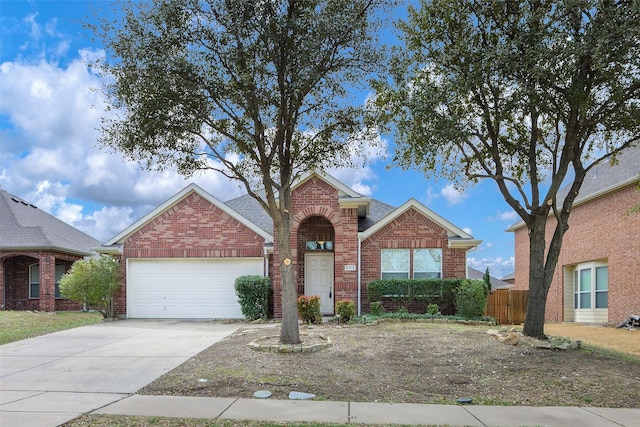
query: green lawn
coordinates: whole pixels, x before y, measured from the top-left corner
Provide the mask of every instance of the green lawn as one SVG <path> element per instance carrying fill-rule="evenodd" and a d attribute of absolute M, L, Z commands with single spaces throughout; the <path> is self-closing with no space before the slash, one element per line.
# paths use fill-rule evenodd
<path fill-rule="evenodd" d="M 59 312 L 55 313 L 22 311 L 0 311 L 0 345 L 28 338 L 44 335 L 49 333 L 102 322 L 102 315 L 99 313 L 75 312 Z"/>

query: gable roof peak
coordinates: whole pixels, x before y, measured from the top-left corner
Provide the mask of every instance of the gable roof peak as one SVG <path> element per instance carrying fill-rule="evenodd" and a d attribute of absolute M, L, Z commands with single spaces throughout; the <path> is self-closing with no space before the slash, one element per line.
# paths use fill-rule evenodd
<path fill-rule="evenodd" d="M 456 226 L 421 203 L 414 198 L 411 198 L 401 206 L 392 211 L 375 224 L 360 234 L 363 240 L 369 237 L 408 211 L 413 209 L 428 218 L 446 231 L 449 242 L 449 247 L 454 248 L 466 248 L 470 250 L 476 248 L 482 241 L 474 238 L 463 230 Z"/>
<path fill-rule="evenodd" d="M 194 183 L 190 183 L 180 191 L 132 224 L 120 233 L 104 243 L 103 248 L 107 249 L 122 244 L 125 240 L 139 229 L 155 219 L 159 216 L 190 195 L 194 193 L 206 200 L 250 229 L 260 236 L 264 237 L 266 241 L 271 242 L 274 238 L 268 233 L 227 205 Z"/>

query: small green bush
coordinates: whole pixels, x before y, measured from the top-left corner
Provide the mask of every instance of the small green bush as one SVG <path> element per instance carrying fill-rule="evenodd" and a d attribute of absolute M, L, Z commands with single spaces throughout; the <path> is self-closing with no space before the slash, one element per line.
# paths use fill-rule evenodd
<path fill-rule="evenodd" d="M 435 304 L 431 303 L 433 304 L 428 304 L 426 311 L 427 314 L 434 315 L 438 313 L 439 311 L 439 306 L 436 304 Z"/>
<path fill-rule="evenodd" d="M 235 289 L 241 309 L 242 313 L 247 320 L 251 321 L 259 319 L 266 319 L 268 315 L 269 303 L 269 298 L 271 291 L 271 282 L 269 278 L 257 275 L 239 276 L 235 281 Z"/>
<path fill-rule="evenodd" d="M 373 316 L 380 316 L 384 314 L 384 310 L 382 302 L 378 301 L 374 301 L 369 304 L 369 314 Z"/>
<path fill-rule="evenodd" d="M 336 302 L 336 314 L 338 314 L 340 322 L 349 322 L 353 316 L 355 316 L 356 311 L 354 302 L 349 300 L 341 300 Z"/>
<path fill-rule="evenodd" d="M 396 313 L 401 315 L 408 314 L 410 314 L 409 313 L 408 309 L 404 306 L 402 306 L 397 308 Z"/>
<path fill-rule="evenodd" d="M 487 302 L 486 285 L 482 280 L 464 280 L 456 293 L 456 303 L 457 315 L 461 316 L 468 319 L 481 317 L 485 311 Z"/>
<path fill-rule="evenodd" d="M 298 297 L 297 301 L 298 313 L 302 320 L 308 324 L 319 324 L 322 322 L 322 318 L 320 310 L 320 296 L 303 296 L 305 295 Z"/>
<path fill-rule="evenodd" d="M 92 306 L 106 318 L 113 318 L 115 314 L 115 301 L 114 296 L 120 284 L 121 270 L 119 261 L 109 256 L 103 256 L 75 261 L 70 270 L 62 276 L 59 287 L 62 297 L 88 305 Z"/>

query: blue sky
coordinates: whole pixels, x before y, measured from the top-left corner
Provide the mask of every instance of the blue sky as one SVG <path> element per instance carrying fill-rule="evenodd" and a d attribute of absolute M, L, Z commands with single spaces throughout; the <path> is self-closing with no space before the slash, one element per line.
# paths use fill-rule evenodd
<path fill-rule="evenodd" d="M 102 55 L 102 48 L 80 24 L 90 18 L 94 8 L 111 9 L 110 1 L 67 1 L 51 0 L 26 1 L 1 0 L 0 9 L 0 185 L 5 191 L 18 196 L 102 241 L 107 240 L 193 181 L 222 201 L 242 195 L 242 188 L 213 171 L 189 180 L 170 171 L 161 173 L 144 171 L 137 163 L 125 161 L 120 154 L 107 152 L 96 145 L 101 118 L 105 116 L 100 79 L 86 64 L 93 58 Z M 469 265 L 482 271 L 488 266 L 493 276 L 501 277 L 513 270 L 513 234 L 503 231 L 518 218 L 505 202 L 492 181 L 481 182 L 460 192 L 444 179 L 426 179 L 421 173 L 387 168 L 393 153 L 393 135 L 383 135 L 387 147 L 386 155 L 373 154 L 366 168 L 331 170 L 332 175 L 357 191 L 397 207 L 412 197 L 483 242 L 478 249 L 468 255 Z"/>

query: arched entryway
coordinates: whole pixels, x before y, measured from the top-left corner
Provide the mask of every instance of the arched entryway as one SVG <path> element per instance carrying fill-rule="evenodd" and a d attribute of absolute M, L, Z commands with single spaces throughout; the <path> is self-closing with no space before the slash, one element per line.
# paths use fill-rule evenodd
<path fill-rule="evenodd" d="M 335 287 L 335 270 L 334 265 L 335 231 L 333 226 L 329 220 L 321 216 L 312 216 L 302 221 L 298 229 L 297 239 L 298 261 L 298 295 L 320 295 L 321 311 L 322 315 L 334 315 Z"/>

